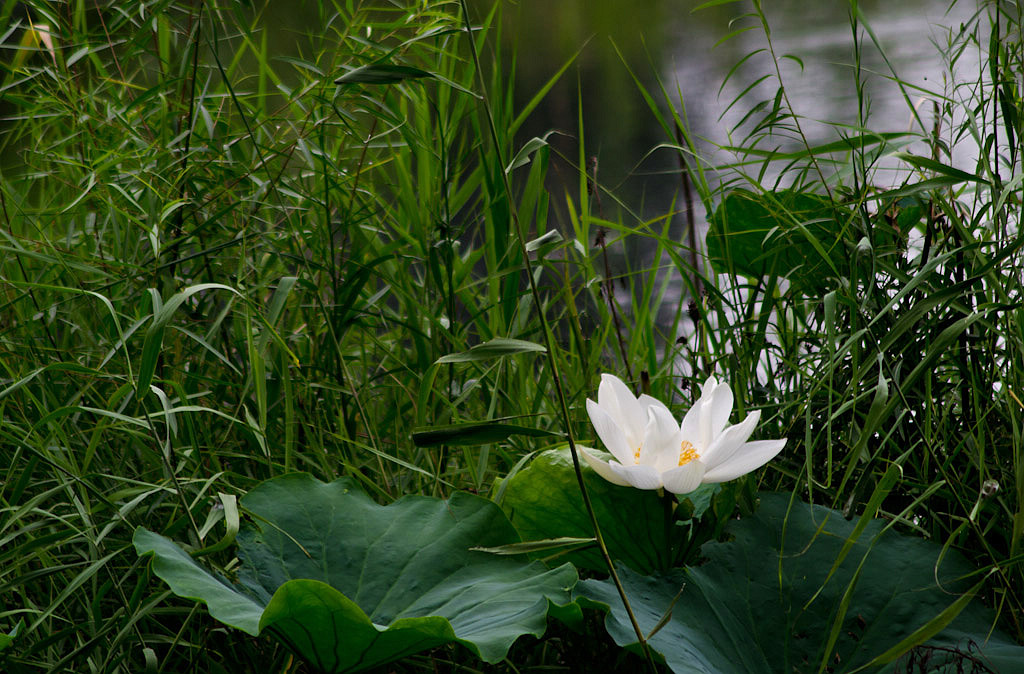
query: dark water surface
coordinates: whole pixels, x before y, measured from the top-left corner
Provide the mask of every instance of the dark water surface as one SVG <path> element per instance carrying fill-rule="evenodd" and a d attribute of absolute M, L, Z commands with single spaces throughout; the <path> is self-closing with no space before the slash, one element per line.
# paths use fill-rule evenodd
<path fill-rule="evenodd" d="M 766 50 L 750 58 L 730 77 L 730 72 L 747 55 L 770 46 L 758 19 L 742 15 L 751 8 L 747 1 L 694 11 L 699 2 L 591 0 L 521 0 L 508 8 L 507 23 L 519 49 L 517 86 L 525 102 L 579 46 L 586 44 L 574 67 L 532 118 L 527 133 L 537 136 L 552 128 L 577 135 L 577 104 L 582 104 L 587 155 L 596 157 L 602 183 L 614 189 L 630 207 L 650 218 L 668 208 L 678 189 L 677 158 L 671 150 L 650 151 L 661 143 L 671 142 L 648 109 L 629 71 L 655 92 L 660 81 L 678 106 L 677 94 L 681 92 L 690 128 L 701 139 L 705 157 L 714 162 L 730 161 L 732 155 L 714 150 L 717 145 L 742 143 L 745 133 L 731 130 L 757 101 L 773 99 L 779 87 L 774 76 L 759 83 L 728 111 L 729 103 L 761 76 L 774 73 L 773 61 Z M 803 130 L 812 145 L 839 139 L 837 128 L 824 123 L 855 125 L 859 122 L 855 63 L 859 58 L 866 102 L 867 127 L 875 131 L 921 131 L 910 110 L 915 105 L 926 126 L 932 124 L 931 99 L 921 89 L 949 93 L 948 65 L 943 55 L 953 32 L 978 9 L 974 2 L 949 3 L 933 0 L 859 3 L 865 21 L 884 51 L 885 59 L 862 25 L 858 27 L 861 51 L 855 55 L 849 3 L 840 1 L 809 2 L 794 0 L 766 3 L 773 50 L 781 59 L 782 75 L 792 107 L 802 119 Z M 576 144 L 562 140 L 554 143 L 575 162 Z M 962 58 L 959 68 L 978 68 L 976 53 Z M 892 80 L 894 72 L 905 84 L 903 90 Z M 783 137 L 780 149 L 795 149 Z M 748 27 L 752 28 L 724 40 L 728 34 Z"/>
<path fill-rule="evenodd" d="M 524 102 L 585 42 L 586 46 L 571 70 L 530 121 L 523 139 L 557 128 L 571 135 L 552 139 L 566 159 L 553 165 L 553 187 L 574 194 L 577 152 L 577 105 L 582 106 L 587 156 L 596 158 L 601 183 L 612 190 L 626 209 L 648 221 L 668 214 L 672 239 L 688 242 L 686 219 L 681 213 L 681 187 L 677 152 L 656 147 L 672 142 L 645 103 L 633 76 L 657 95 L 662 85 L 671 99 L 657 98 L 663 112 L 684 102 L 688 127 L 696 138 L 705 167 L 737 160 L 735 153 L 720 149 L 724 145 L 750 145 L 745 139 L 750 125 L 736 127 L 757 102 L 774 99 L 780 87 L 769 46 L 778 59 L 790 106 L 801 119 L 801 129 L 812 146 L 855 135 L 859 126 L 878 132 L 929 132 L 934 124 L 933 100 L 959 94 L 951 88 L 954 81 L 979 81 L 977 47 L 966 50 L 951 70 L 948 54 L 952 39 L 978 9 L 975 1 L 950 3 L 932 0 L 859 3 L 863 19 L 854 27 L 848 2 L 766 1 L 771 44 L 758 18 L 742 15 L 752 7 L 748 1 L 692 11 L 700 2 L 589 0 L 520 0 L 506 18 L 519 50 L 517 86 Z M 670 331 L 677 308 L 688 296 L 677 268 L 652 256 L 653 243 L 642 237 L 626 237 L 612 248 L 613 275 L 632 269 L 657 269 L 671 280 L 657 316 L 661 329 Z M 906 174 L 885 172 L 897 162 L 883 160 L 873 178 L 883 187 L 898 185 Z M 759 145 L 763 149 L 797 150 L 801 142 L 784 134 Z M 603 198 L 604 216 L 629 223 L 631 216 L 613 212 L 614 200 Z M 969 163 L 976 148 L 968 142 L 953 154 L 958 163 Z M 704 207 L 694 208 L 700 246 L 706 231 Z M 631 297 L 620 289 L 617 298 L 628 316 Z M 788 181 L 772 169 L 763 176 L 763 182 Z M 709 183 L 736 176 L 711 171 Z M 684 317 L 682 334 L 693 331 Z M 920 143 L 910 149 L 929 154 Z"/>

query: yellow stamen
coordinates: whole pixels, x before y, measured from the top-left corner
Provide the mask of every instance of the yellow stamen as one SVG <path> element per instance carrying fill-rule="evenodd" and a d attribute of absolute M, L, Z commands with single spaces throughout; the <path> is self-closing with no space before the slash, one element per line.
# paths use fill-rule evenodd
<path fill-rule="evenodd" d="M 638 464 L 640 459 L 641 448 L 639 445 L 634 452 L 634 461 L 637 465 Z"/>
<path fill-rule="evenodd" d="M 700 456 L 690 442 L 684 440 L 681 444 L 678 462 L 678 466 L 682 466 L 696 459 L 700 459 Z"/>

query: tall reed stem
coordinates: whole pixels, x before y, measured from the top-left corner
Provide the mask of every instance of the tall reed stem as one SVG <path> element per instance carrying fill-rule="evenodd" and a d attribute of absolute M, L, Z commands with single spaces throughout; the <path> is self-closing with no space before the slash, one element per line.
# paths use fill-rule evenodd
<path fill-rule="evenodd" d="M 521 223 L 513 203 L 513 195 L 507 172 L 504 168 L 507 164 L 502 156 L 493 114 L 486 92 L 486 87 L 475 41 L 466 0 L 460 0 L 461 9 L 474 64 L 481 89 L 480 97 L 484 107 L 488 128 L 501 171 L 502 182 L 522 259 L 542 329 L 548 360 L 557 394 L 567 440 L 571 454 L 575 473 L 586 511 L 590 520 L 599 549 L 628 616 L 650 670 L 655 673 L 658 669 L 643 632 L 640 627 L 604 541 L 582 473 L 578 452 L 573 435 L 570 415 L 555 356 L 555 346 L 537 287 Z"/>

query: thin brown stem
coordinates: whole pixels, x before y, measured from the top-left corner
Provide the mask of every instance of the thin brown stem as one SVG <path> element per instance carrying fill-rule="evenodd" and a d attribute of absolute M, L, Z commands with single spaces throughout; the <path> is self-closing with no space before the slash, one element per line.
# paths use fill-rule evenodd
<path fill-rule="evenodd" d="M 607 302 L 614 322 L 618 346 L 629 381 L 633 382 L 633 376 L 624 340 L 622 326 L 614 294 L 614 284 L 607 251 L 605 229 L 599 228 L 595 244 L 601 247 L 605 271 L 605 279 L 601 286 Z"/>
<path fill-rule="evenodd" d="M 694 211 L 694 205 L 692 185 L 689 168 L 681 150 L 678 156 L 680 167 L 686 218 L 687 223 L 691 264 L 692 268 L 692 291 L 695 298 L 700 296 L 702 292 L 702 280 L 700 272 L 698 253 L 698 243 Z M 678 145 L 682 149 L 684 141 L 682 128 L 677 121 L 675 128 L 676 140 Z"/>

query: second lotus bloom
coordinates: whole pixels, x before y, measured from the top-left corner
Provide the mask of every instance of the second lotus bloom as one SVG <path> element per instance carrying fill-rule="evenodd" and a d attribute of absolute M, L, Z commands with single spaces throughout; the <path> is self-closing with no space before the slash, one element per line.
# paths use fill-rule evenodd
<path fill-rule="evenodd" d="M 786 438 L 747 442 L 760 418 L 760 411 L 751 412 L 740 424 L 727 425 L 734 401 L 731 387 L 711 376 L 705 381 L 700 398 L 686 414 L 680 425 L 663 403 L 648 395 L 634 396 L 624 382 L 613 375 L 603 373 L 597 402 L 587 399 L 587 411 L 598 435 L 614 459 L 608 462 L 595 455 L 592 449 L 583 447 L 583 456 L 590 466 L 605 479 L 615 484 L 643 489 L 663 489 L 678 494 L 687 494 L 702 484 L 728 481 L 761 467 L 777 455 L 785 445 Z"/>

